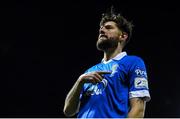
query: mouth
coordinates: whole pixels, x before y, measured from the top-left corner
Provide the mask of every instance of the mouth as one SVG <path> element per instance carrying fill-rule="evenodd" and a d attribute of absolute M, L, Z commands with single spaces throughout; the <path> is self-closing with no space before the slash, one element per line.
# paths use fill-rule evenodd
<path fill-rule="evenodd" d="M 107 38 L 107 36 L 103 34 L 100 34 L 99 38 L 104 38 L 102 37 Z"/>

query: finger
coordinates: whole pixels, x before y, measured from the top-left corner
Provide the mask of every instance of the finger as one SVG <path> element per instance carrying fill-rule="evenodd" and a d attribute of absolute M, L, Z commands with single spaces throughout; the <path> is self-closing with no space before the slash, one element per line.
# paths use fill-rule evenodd
<path fill-rule="evenodd" d="M 94 74 L 101 82 L 103 79 L 103 78 L 100 74 L 96 73 Z"/>
<path fill-rule="evenodd" d="M 96 83 L 101 82 L 101 79 L 97 76 L 96 75 L 92 75 L 93 78 Z"/>
<path fill-rule="evenodd" d="M 109 71 L 97 71 L 97 73 L 101 75 L 104 74 L 111 74 L 111 72 Z"/>
<path fill-rule="evenodd" d="M 95 84 L 99 83 L 94 79 L 89 83 Z"/>
<path fill-rule="evenodd" d="M 94 78 L 92 77 L 88 77 L 86 81 L 86 83 L 91 83 L 95 84 L 96 83 Z"/>
<path fill-rule="evenodd" d="M 87 79 L 86 82 L 89 83 L 95 83 L 102 82 L 100 81 L 102 80 L 98 79 L 99 78 L 94 75 L 91 75 L 86 78 Z"/>

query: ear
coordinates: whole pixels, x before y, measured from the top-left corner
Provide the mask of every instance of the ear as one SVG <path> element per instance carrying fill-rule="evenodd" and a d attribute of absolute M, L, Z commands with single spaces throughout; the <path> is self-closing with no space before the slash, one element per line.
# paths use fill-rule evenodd
<path fill-rule="evenodd" d="M 125 32 L 123 32 L 121 36 L 120 34 L 120 37 L 121 41 L 126 41 L 127 37 L 128 39 L 128 34 Z"/>

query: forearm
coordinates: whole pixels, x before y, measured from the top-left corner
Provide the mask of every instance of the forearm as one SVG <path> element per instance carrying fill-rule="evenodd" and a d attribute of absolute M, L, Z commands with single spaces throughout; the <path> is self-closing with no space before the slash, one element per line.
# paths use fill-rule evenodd
<path fill-rule="evenodd" d="M 130 104 L 131 108 L 128 114 L 128 118 L 143 118 L 144 117 L 145 109 L 145 105 L 146 105 L 145 101 L 139 98 L 134 98 L 130 100 Z"/>
<path fill-rule="evenodd" d="M 78 79 L 68 94 L 65 100 L 64 110 L 64 114 L 67 116 L 71 116 L 75 115 L 78 109 L 80 104 L 80 100 L 79 99 L 81 90 L 83 86 L 83 83 L 79 80 Z"/>
<path fill-rule="evenodd" d="M 133 108 L 129 111 L 128 116 L 128 118 L 143 118 L 144 116 L 144 109 L 134 108 Z"/>
<path fill-rule="evenodd" d="M 82 88 L 85 82 L 86 83 L 91 83 L 95 84 L 101 82 L 103 79 L 104 78 L 100 75 L 105 74 L 109 74 L 112 72 L 102 71 L 97 71 L 99 72 L 94 72 L 82 74 L 76 82 L 73 87 L 68 94 L 65 100 L 64 113 L 67 116 L 72 116 L 76 114 L 79 109 L 80 104 L 80 100 L 79 99 Z"/>

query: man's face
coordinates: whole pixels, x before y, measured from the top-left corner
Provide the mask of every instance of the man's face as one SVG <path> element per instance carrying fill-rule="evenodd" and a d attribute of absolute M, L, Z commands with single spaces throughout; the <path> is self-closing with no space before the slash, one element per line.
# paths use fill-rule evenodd
<path fill-rule="evenodd" d="M 99 34 L 98 40 L 96 45 L 97 47 L 97 49 L 102 50 L 103 50 L 103 51 L 108 49 L 111 48 L 116 48 L 118 46 L 118 42 L 120 42 L 120 37 L 122 34 L 122 33 L 117 26 L 115 22 L 111 21 L 109 21 L 107 22 L 101 26 L 100 25 Z"/>

